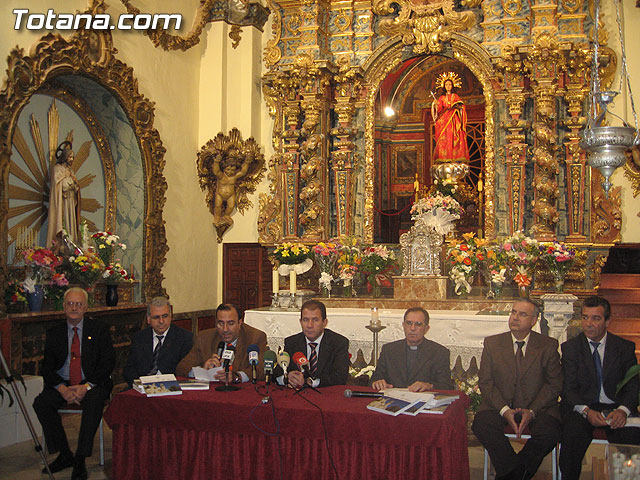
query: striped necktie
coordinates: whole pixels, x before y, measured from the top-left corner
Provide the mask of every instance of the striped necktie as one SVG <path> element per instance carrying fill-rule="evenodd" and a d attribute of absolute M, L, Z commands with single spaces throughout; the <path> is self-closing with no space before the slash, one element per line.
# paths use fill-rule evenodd
<path fill-rule="evenodd" d="M 309 356 L 310 373 L 311 377 L 315 377 L 315 376 L 317 372 L 317 364 L 318 362 L 317 355 L 316 351 L 317 343 L 313 342 L 309 342 L 309 346 L 311 349 L 310 358 Z"/>
<path fill-rule="evenodd" d="M 152 356 L 153 364 L 152 368 L 148 375 L 153 375 L 157 374 L 158 370 L 158 361 L 159 353 L 160 349 L 162 346 L 164 335 L 156 335 L 158 342 L 153 352 L 153 358 Z"/>

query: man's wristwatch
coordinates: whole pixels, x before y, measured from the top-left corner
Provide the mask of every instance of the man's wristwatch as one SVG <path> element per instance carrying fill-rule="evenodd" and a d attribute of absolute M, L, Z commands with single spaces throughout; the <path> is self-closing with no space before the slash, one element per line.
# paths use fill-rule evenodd
<path fill-rule="evenodd" d="M 83 384 L 86 386 L 87 391 L 91 390 L 92 386 L 88 383 Z"/>
<path fill-rule="evenodd" d="M 581 413 L 582 417 L 586 419 L 588 418 L 588 413 L 590 409 L 587 406 Z"/>
<path fill-rule="evenodd" d="M 237 372 L 233 372 L 233 376 L 232 374 L 233 379 L 233 383 L 241 383 L 241 377 Z"/>

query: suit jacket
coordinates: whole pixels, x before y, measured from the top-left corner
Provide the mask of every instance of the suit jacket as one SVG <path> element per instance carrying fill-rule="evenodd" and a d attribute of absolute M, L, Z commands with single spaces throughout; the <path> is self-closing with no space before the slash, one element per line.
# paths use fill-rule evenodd
<path fill-rule="evenodd" d="M 259 349 L 259 360 L 256 374 L 258 379 L 263 379 L 263 355 L 267 348 L 266 334 L 260 330 L 250 326 L 243 322 L 241 326 L 236 346 L 235 356 L 232 364 L 233 372 L 244 372 L 250 379 L 252 376 L 252 369 L 248 359 L 248 355 L 247 348 L 252 344 L 256 344 Z M 216 353 L 217 347 L 221 339 L 217 329 L 213 328 L 202 331 L 197 335 L 195 343 L 190 352 L 179 363 L 176 369 L 176 375 L 187 377 L 190 369 L 196 366 L 202 366 L 206 360 Z"/>
<path fill-rule="evenodd" d="M 531 331 L 523 363 L 523 370 L 519 385 L 516 376 L 515 356 L 511 333 L 507 332 L 485 338 L 479 374 L 479 384 L 482 395 L 482 402 L 478 410 L 499 410 L 506 405 L 512 406 L 516 390 L 520 390 L 523 401 L 522 408 L 532 409 L 536 414 L 545 413 L 560 419 L 558 400 L 562 387 L 562 370 L 559 357 L 557 340 Z"/>
<path fill-rule="evenodd" d="M 123 377 L 131 387 L 134 380 L 149 373 L 153 366 L 153 345 L 154 333 L 153 328 L 149 327 L 138 332 L 133 336 L 126 365 L 123 372 Z M 193 346 L 193 337 L 192 333 L 173 324 L 168 330 L 158 354 L 158 370 L 164 374 L 174 374 L 179 361 L 187 355 Z"/>
<path fill-rule="evenodd" d="M 371 383 L 383 379 L 396 388 L 405 388 L 417 381 L 432 383 L 435 389 L 441 389 L 446 390 L 453 389 L 450 367 L 450 352 L 446 347 L 425 338 L 418 348 L 418 352 L 416 361 L 411 372 L 407 372 L 407 344 L 405 338 L 383 345 L 376 369 L 371 378 Z"/>
<path fill-rule="evenodd" d="M 564 376 L 562 399 L 563 406 L 572 409 L 576 405 L 591 405 L 598 402 L 599 392 L 595 365 L 588 340 L 584 333 L 580 334 L 562 344 L 562 365 Z M 637 363 L 634 343 L 608 332 L 606 342 L 605 353 L 602 362 L 603 385 L 605 394 L 618 405 L 624 405 L 635 415 L 638 402 L 639 384 L 637 375 L 624 386 L 620 393 L 616 396 L 616 386 L 624 377 L 629 368 Z"/>
<path fill-rule="evenodd" d="M 329 329 L 325 329 L 319 349 L 318 358 L 317 369 L 315 377 L 320 380 L 319 386 L 324 387 L 334 385 L 345 385 L 348 376 L 349 362 L 349 340 L 345 337 Z M 303 332 L 285 338 L 284 350 L 293 358 L 294 353 L 300 352 L 306 355 L 307 351 L 307 346 L 306 339 Z M 292 361 L 288 368 L 288 371 L 297 370 L 297 367 Z M 275 376 L 282 375 L 281 370 L 276 370 Z"/>
<path fill-rule="evenodd" d="M 101 386 L 109 393 L 113 387 L 111 375 L 115 365 L 115 354 L 112 343 L 109 327 L 102 322 L 85 317 L 83 322 L 81 356 L 81 364 L 84 375 L 83 383 L 86 382 Z M 53 388 L 61 383 L 66 382 L 56 372 L 63 366 L 67 358 L 69 349 L 67 325 L 66 321 L 49 329 L 46 334 L 44 357 L 42 371 L 45 385 Z"/>

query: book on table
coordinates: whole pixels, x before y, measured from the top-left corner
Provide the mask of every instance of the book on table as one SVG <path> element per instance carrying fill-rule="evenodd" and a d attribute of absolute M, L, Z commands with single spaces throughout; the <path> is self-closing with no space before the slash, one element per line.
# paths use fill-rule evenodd
<path fill-rule="evenodd" d="M 209 381 L 204 381 L 193 379 L 188 379 L 186 380 L 179 380 L 178 382 L 182 390 L 209 390 L 210 386 Z"/>
<path fill-rule="evenodd" d="M 174 374 L 162 374 L 164 375 L 143 376 L 139 378 L 141 386 L 144 390 L 144 393 L 149 397 L 172 395 L 182 395 L 182 390 Z"/>
<path fill-rule="evenodd" d="M 389 415 L 396 416 L 402 413 L 420 400 L 410 401 L 400 399 L 391 397 L 384 396 L 375 400 L 367 405 L 367 408 L 371 410 Z"/>

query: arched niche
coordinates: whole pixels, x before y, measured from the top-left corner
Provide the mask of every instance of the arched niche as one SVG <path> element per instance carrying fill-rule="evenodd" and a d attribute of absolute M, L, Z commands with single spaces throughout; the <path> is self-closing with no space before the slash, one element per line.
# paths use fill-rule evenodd
<path fill-rule="evenodd" d="M 2 285 L 6 274 L 8 231 L 8 207 L 7 188 L 12 147 L 17 122 L 21 112 L 32 96 L 56 83 L 85 92 L 85 98 L 91 98 L 90 90 L 94 95 L 107 95 L 115 101 L 114 109 L 119 109 L 126 116 L 135 149 L 128 151 L 133 159 L 137 154 L 144 188 L 141 198 L 128 199 L 132 202 L 116 214 L 127 214 L 127 209 L 138 208 L 144 212 L 141 236 L 142 293 L 144 298 L 164 293 L 162 268 L 165 262 L 168 249 L 162 212 L 164 207 L 167 184 L 163 175 L 165 150 L 158 132 L 154 127 L 154 105 L 138 91 L 138 83 L 131 68 L 116 58 L 110 32 L 90 31 L 78 31 L 67 40 L 59 35 L 48 34 L 33 45 L 28 55 L 21 48 L 13 49 L 8 58 L 8 76 L 0 93 L 0 261 Z M 127 179 L 123 171 L 120 179 Z"/>
<path fill-rule="evenodd" d="M 373 242 L 374 235 L 375 195 L 374 189 L 376 184 L 375 153 L 375 125 L 376 105 L 379 101 L 380 90 L 381 86 L 389 74 L 398 68 L 401 63 L 414 56 L 407 47 L 403 45 L 400 37 L 393 37 L 378 47 L 364 66 L 364 77 L 367 87 L 365 102 L 365 116 L 364 149 L 365 153 L 364 170 L 364 218 L 362 234 L 367 242 Z M 453 33 L 450 41 L 439 55 L 453 59 L 460 62 L 471 71 L 482 87 L 485 107 L 485 148 L 483 180 L 484 184 L 483 220 L 485 236 L 495 236 L 495 212 L 494 197 L 495 175 L 495 106 L 494 89 L 491 80 L 495 75 L 488 53 L 476 42 L 462 35 Z"/>

